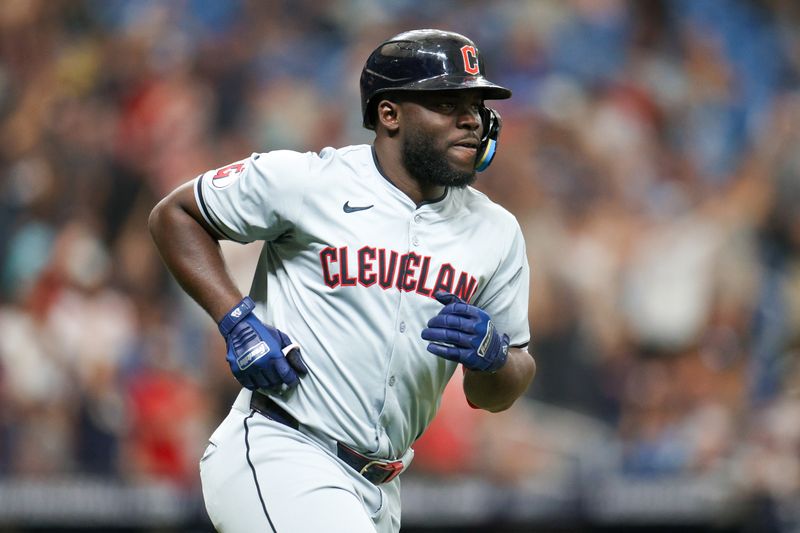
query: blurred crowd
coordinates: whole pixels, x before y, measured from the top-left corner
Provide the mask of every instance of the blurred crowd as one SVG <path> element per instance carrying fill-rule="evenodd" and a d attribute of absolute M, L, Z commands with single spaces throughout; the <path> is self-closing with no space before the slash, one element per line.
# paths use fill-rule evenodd
<path fill-rule="evenodd" d="M 6 0 L 0 3 L 0 357 L 0 478 L 19 479 L 90 475 L 126 480 L 167 480 L 192 489 L 198 482 L 196 465 L 206 437 L 226 412 L 237 390 L 223 357 L 224 346 L 212 320 L 183 294 L 163 268 L 145 225 L 150 208 L 171 189 L 202 172 L 271 148 L 310 150 L 372 141 L 361 125 L 358 79 L 365 58 L 379 42 L 403 30 L 427 26 L 453 30 L 474 38 L 484 54 L 489 78 L 514 90 L 513 99 L 494 103 L 504 119 L 497 158 L 476 186 L 516 215 L 525 233 L 532 275 L 530 317 L 538 375 L 526 398 L 508 413 L 490 416 L 467 407 L 454 382 L 444 398 L 441 415 L 420 442 L 410 475 L 478 475 L 506 484 L 570 476 L 584 463 L 630 477 L 719 476 L 745 498 L 770 502 L 776 516 L 796 512 L 800 486 L 800 6 L 795 0 L 527 0 L 419 2 L 415 0 L 225 0 Z M 257 249 L 225 245 L 245 288 Z"/>

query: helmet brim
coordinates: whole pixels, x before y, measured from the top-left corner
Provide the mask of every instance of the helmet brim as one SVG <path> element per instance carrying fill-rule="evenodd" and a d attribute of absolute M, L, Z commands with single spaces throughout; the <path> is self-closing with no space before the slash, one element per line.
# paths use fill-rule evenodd
<path fill-rule="evenodd" d="M 483 98 L 489 100 L 506 99 L 510 98 L 512 94 L 511 90 L 496 84 L 481 76 L 464 76 L 452 75 L 443 75 L 424 79 L 409 83 L 402 87 L 397 89 L 404 91 L 432 91 L 455 90 L 463 90 L 476 89 L 481 91 Z"/>

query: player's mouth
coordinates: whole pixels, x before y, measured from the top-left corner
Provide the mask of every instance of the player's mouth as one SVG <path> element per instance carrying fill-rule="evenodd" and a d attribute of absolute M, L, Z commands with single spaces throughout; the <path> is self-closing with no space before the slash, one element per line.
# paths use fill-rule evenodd
<path fill-rule="evenodd" d="M 459 158 L 468 159 L 473 162 L 477 154 L 479 143 L 477 138 L 470 136 L 453 143 L 451 147 L 459 154 Z"/>

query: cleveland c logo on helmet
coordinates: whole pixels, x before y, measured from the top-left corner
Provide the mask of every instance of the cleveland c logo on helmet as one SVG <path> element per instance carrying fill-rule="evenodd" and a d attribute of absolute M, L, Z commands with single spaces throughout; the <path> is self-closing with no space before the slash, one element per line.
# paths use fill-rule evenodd
<path fill-rule="evenodd" d="M 475 75 L 479 74 L 479 64 L 475 47 L 471 45 L 466 45 L 460 48 L 464 63 L 464 69 L 468 74 Z"/>

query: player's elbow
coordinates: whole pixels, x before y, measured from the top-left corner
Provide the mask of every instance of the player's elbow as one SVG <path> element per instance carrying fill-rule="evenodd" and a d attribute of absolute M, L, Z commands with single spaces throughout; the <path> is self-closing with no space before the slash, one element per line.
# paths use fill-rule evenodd
<path fill-rule="evenodd" d="M 154 241 L 158 242 L 158 238 L 162 231 L 167 216 L 165 212 L 169 209 L 167 198 L 163 198 L 159 203 L 154 206 L 149 215 L 147 225 L 148 223 L 148 229 Z"/>
<path fill-rule="evenodd" d="M 485 410 L 492 413 L 498 413 L 507 410 L 512 407 L 516 400 L 516 398 L 492 405 L 488 405 L 482 408 Z"/>
<path fill-rule="evenodd" d="M 464 391 L 472 406 L 494 413 L 505 411 L 512 407 L 518 398 L 524 395 L 531 384 L 536 372 L 535 360 L 526 349 L 512 348 L 509 352 L 509 361 L 505 367 L 495 375 L 489 375 L 479 372 L 467 372 L 464 381 Z"/>
<path fill-rule="evenodd" d="M 177 188 L 158 202 L 152 209 L 148 218 L 148 229 L 152 237 L 157 244 L 165 240 L 166 234 L 173 235 L 175 231 L 184 227 L 196 225 L 196 223 L 192 224 L 194 218 L 190 210 L 194 202 L 194 193 L 190 182 Z"/>
<path fill-rule="evenodd" d="M 152 239 L 159 250 L 169 246 L 177 239 L 185 236 L 187 228 L 196 224 L 186 224 L 191 221 L 189 215 L 175 201 L 173 197 L 167 196 L 152 208 L 148 218 L 147 226 Z"/>
<path fill-rule="evenodd" d="M 465 391 L 468 402 L 474 408 L 484 410 L 492 413 L 496 413 L 504 411 L 510 408 L 515 402 L 518 397 L 517 395 L 499 394 L 493 394 L 482 391 L 471 390 L 468 386 Z"/>

